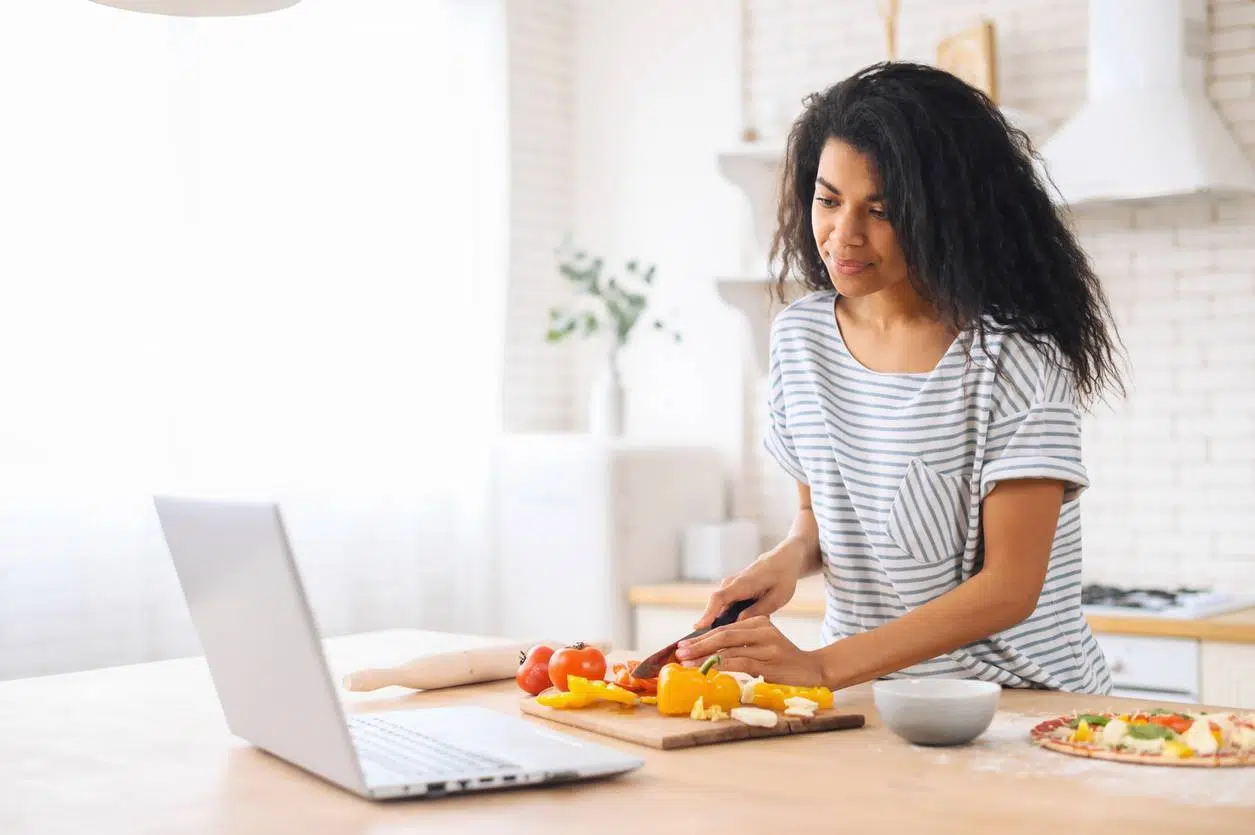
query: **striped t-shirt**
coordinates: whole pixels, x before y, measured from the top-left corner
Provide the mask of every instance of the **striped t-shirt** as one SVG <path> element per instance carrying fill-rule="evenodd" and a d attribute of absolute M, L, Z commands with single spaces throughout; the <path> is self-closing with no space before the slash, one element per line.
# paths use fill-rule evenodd
<path fill-rule="evenodd" d="M 960 336 L 931 373 L 879 373 L 864 367 L 846 348 L 835 319 L 835 291 L 818 291 L 792 303 L 772 325 L 765 448 L 793 478 L 809 485 L 820 536 L 827 601 L 823 633 L 825 644 L 880 625 L 945 593 L 974 575 L 982 566 L 981 503 L 998 481 L 1023 477 L 1058 478 L 1068 485 L 1037 610 L 1024 623 L 893 675 L 979 678 L 1011 686 L 1106 694 L 1112 687 L 1106 661 L 1081 611 L 1081 532 L 1078 496 L 1089 484 L 1081 459 L 1080 422 L 1072 379 L 1023 337 L 987 332 L 984 347 L 971 331 Z"/>

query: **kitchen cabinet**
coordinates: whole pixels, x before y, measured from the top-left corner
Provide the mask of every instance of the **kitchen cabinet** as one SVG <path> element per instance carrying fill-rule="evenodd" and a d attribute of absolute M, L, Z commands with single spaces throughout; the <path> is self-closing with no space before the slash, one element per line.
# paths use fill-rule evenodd
<path fill-rule="evenodd" d="M 1255 710 L 1255 644 L 1203 641 L 1201 645 L 1201 663 L 1202 701 L 1213 704 L 1232 705 Z"/>
<path fill-rule="evenodd" d="M 1094 633 L 1106 658 L 1113 683 L 1113 695 L 1128 697 L 1195 703 L 1201 702 L 1200 659 L 1200 641 L 1191 638 Z"/>

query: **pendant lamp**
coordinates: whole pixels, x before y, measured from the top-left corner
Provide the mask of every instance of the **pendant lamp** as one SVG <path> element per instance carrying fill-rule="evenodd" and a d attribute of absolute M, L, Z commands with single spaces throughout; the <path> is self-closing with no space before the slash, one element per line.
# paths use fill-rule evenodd
<path fill-rule="evenodd" d="M 276 11 L 295 5 L 300 0 L 91 0 L 99 4 L 124 10 L 179 17 L 222 17 L 252 15 Z"/>

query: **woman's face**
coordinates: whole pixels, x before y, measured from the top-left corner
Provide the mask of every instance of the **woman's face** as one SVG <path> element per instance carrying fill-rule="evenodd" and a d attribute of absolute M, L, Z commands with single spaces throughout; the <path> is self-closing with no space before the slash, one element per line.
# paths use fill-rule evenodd
<path fill-rule="evenodd" d="M 846 142 L 830 138 L 821 152 L 812 207 L 812 226 L 817 248 L 826 265 L 833 285 L 841 295 L 849 297 L 867 296 L 905 281 L 907 277 L 906 263 L 880 195 L 881 186 L 871 161 Z"/>

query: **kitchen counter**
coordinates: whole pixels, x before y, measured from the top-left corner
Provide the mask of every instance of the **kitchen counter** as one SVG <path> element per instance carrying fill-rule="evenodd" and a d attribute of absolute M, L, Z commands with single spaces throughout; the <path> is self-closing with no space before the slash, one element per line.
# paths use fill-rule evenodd
<path fill-rule="evenodd" d="M 1244 610 L 1209 618 L 1194 619 L 1162 618 L 1151 616 L 1128 616 L 1090 615 L 1087 619 L 1095 633 L 1188 638 L 1211 641 L 1255 644 L 1255 606 Z M 703 609 L 710 595 L 718 586 L 712 583 L 677 582 L 630 588 L 629 599 L 634 606 L 650 606 Z M 824 613 L 824 594 L 822 578 L 813 575 L 800 582 L 794 597 L 779 613 L 785 616 L 822 618 Z"/>
<path fill-rule="evenodd" d="M 528 718 L 549 728 L 630 751 L 647 761 L 641 770 L 610 780 L 442 798 L 374 803 L 362 800 L 251 747 L 227 732 L 204 661 L 195 658 L 0 683 L 0 833 L 145 833 L 237 835 L 288 832 L 366 835 L 385 832 L 532 833 L 547 835 L 640 829 L 661 835 L 707 831 L 808 831 L 969 833 L 979 831 L 1034 833 L 1248 833 L 1255 812 L 1255 769 L 1180 769 L 1088 761 L 1037 749 L 1026 742 L 1027 729 L 1042 716 L 1129 704 L 1128 700 L 1006 690 L 993 725 L 975 744 L 958 748 L 919 748 L 901 741 L 880 724 L 865 685 L 837 694 L 841 709 L 868 717 L 864 729 L 659 751 Z M 522 694 L 508 681 L 426 693 L 390 689 L 371 694 L 340 694 L 350 712 L 471 702 L 516 715 Z M 331 639 L 325 643 L 334 677 L 362 666 L 406 660 L 419 643 L 432 647 L 433 634 L 398 631 Z M 1143 708 L 1169 704 L 1139 701 Z"/>

